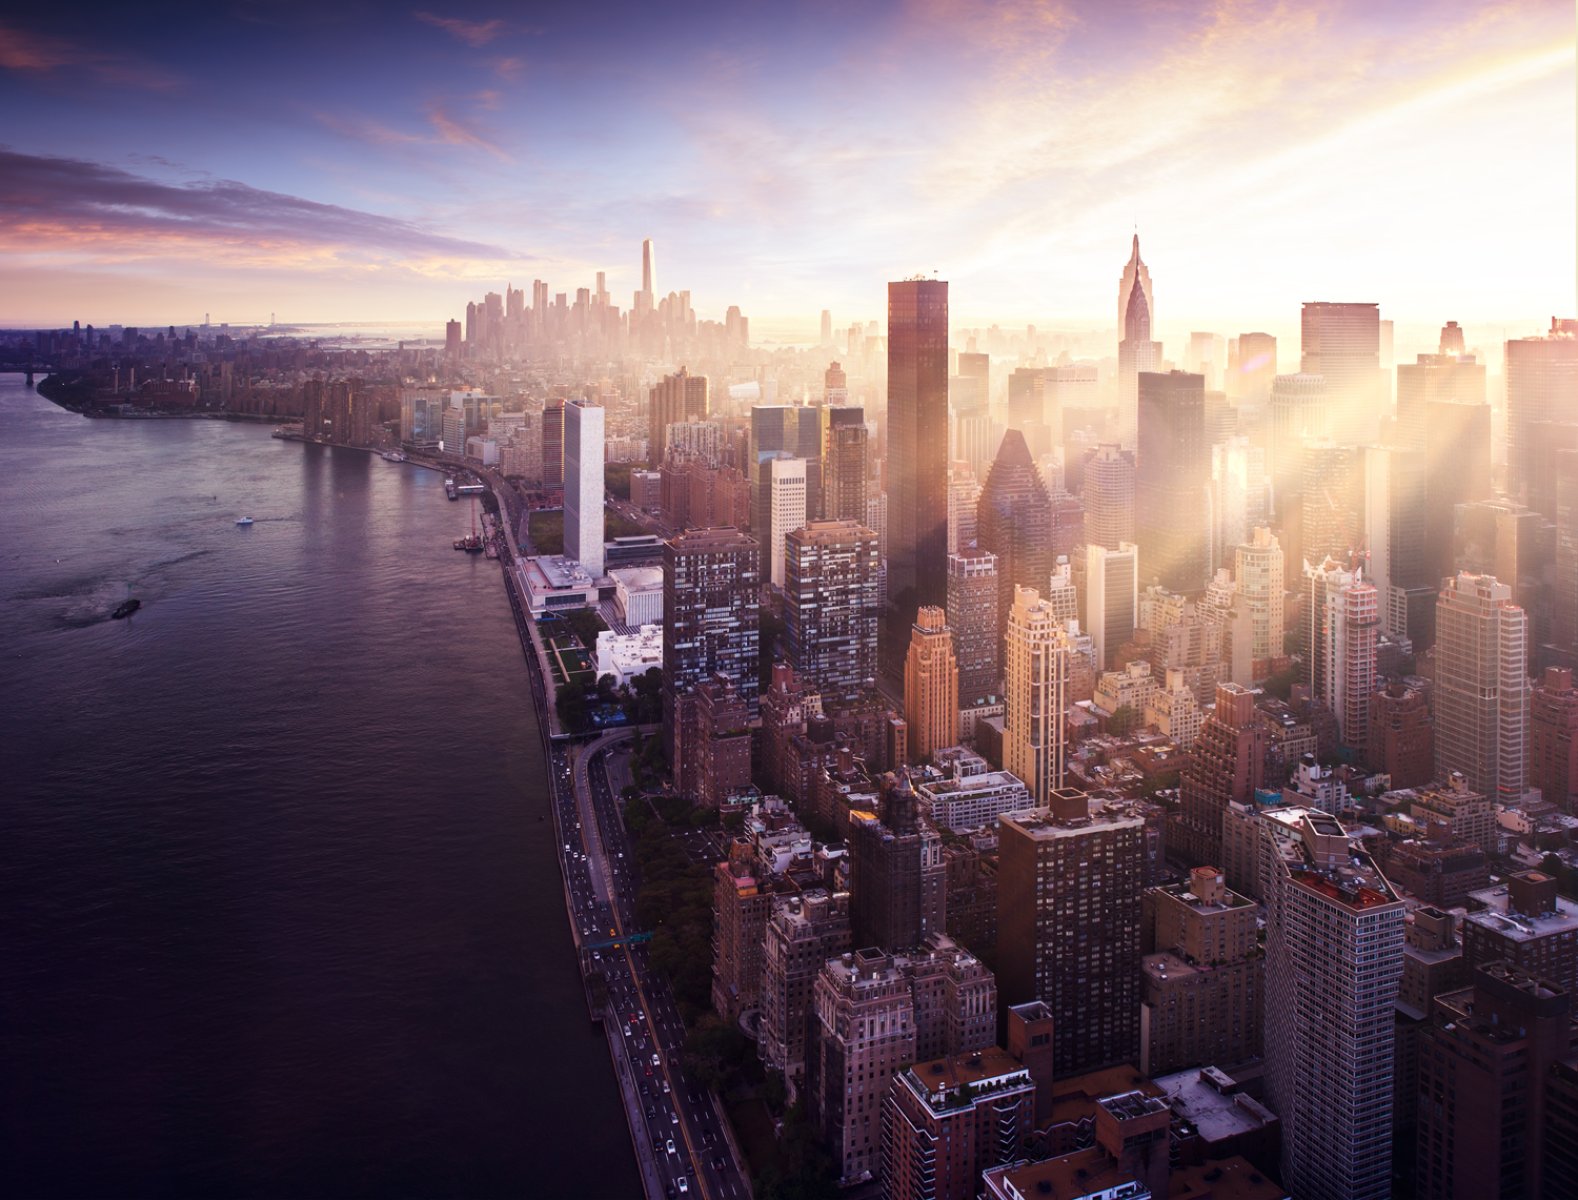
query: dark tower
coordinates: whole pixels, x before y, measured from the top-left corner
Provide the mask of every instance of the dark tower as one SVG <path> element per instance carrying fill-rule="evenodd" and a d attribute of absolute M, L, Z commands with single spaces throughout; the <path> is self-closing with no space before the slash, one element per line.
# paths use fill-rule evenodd
<path fill-rule="evenodd" d="M 1026 441 L 1019 429 L 1009 429 L 1005 435 L 982 490 L 977 507 L 977 541 L 981 550 L 997 555 L 998 609 L 1000 626 L 1012 606 L 1015 585 L 1046 592 L 1053 562 L 1051 501 L 1048 490 L 1031 458 Z"/>

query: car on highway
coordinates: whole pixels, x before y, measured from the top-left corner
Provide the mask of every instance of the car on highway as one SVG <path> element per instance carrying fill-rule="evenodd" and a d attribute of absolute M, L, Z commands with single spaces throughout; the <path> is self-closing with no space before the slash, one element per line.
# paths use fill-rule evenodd
<path fill-rule="evenodd" d="M 677 1181 L 678 1191 L 682 1194 L 689 1192 L 688 1181 L 686 1177 L 679 1177 Z"/>
<path fill-rule="evenodd" d="M 675 1148 L 675 1144 L 673 1138 L 666 1139 L 665 1148 L 668 1154 L 677 1156 L 677 1152 Z"/>

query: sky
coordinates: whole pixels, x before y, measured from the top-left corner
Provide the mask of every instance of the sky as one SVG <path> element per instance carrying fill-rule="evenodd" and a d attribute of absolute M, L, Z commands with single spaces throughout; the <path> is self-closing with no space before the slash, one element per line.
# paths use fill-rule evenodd
<path fill-rule="evenodd" d="M 1292 0 L 1141 0 L 838 2 L 415 4 L 282 0 L 0 7 L 0 324 L 248 322 L 431 321 L 462 315 L 466 300 L 539 278 L 572 295 L 601 269 L 621 306 L 640 284 L 640 240 L 655 239 L 659 293 L 686 288 L 704 318 L 738 303 L 754 321 L 881 318 L 887 281 L 923 273 L 949 279 L 953 319 L 1106 329 L 1115 323 L 1117 280 L 1136 230 L 1153 276 L 1160 328 L 1266 329 L 1295 321 L 1300 300 L 1375 300 L 1399 322 L 1493 324 L 1524 334 L 1577 309 L 1578 58 L 1572 0 Z"/>

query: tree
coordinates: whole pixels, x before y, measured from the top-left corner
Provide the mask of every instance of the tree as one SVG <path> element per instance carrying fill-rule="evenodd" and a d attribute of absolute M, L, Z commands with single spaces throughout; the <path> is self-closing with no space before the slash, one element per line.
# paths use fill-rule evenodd
<path fill-rule="evenodd" d="M 591 721 L 585 690 L 582 685 L 574 683 L 565 683 L 557 688 L 555 706 L 560 722 L 566 730 L 572 733 L 583 733 L 591 727 Z"/>
<path fill-rule="evenodd" d="M 1110 716 L 1107 721 L 1107 732 L 1116 737 L 1125 737 L 1140 725 L 1141 715 L 1133 706 L 1124 704 L 1118 707 Z"/>
<path fill-rule="evenodd" d="M 594 609 L 575 609 L 562 613 L 563 619 L 584 648 L 591 652 L 596 646 L 597 634 L 609 628 Z"/>

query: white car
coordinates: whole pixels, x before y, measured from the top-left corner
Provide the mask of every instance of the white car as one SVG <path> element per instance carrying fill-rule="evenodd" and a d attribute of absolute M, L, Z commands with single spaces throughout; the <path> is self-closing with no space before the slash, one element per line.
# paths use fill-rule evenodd
<path fill-rule="evenodd" d="M 668 1138 L 665 1144 L 666 1152 L 671 1155 L 677 1155 L 674 1142 L 672 1138 Z"/>
<path fill-rule="evenodd" d="M 677 1181 L 678 1190 L 681 1194 L 688 1193 L 688 1182 L 686 1177 L 679 1177 Z"/>

